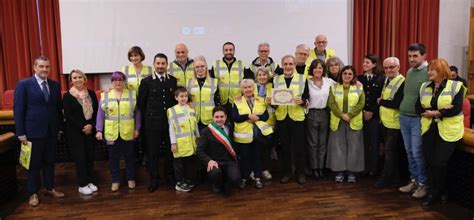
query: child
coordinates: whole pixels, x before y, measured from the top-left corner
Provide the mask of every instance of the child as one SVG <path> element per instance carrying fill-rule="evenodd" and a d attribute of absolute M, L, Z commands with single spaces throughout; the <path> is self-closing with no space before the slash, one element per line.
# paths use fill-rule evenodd
<path fill-rule="evenodd" d="M 178 104 L 167 110 L 167 114 L 169 125 L 169 129 L 171 148 L 174 158 L 174 162 L 173 162 L 176 181 L 175 190 L 183 192 L 190 192 L 193 186 L 189 184 L 189 180 L 185 178 L 185 166 L 185 161 L 188 165 L 196 151 L 196 137 L 199 137 L 199 132 L 197 128 L 197 124 L 194 110 L 188 105 L 188 93 L 185 87 L 178 86 L 175 92 L 175 99 L 177 100 Z"/>

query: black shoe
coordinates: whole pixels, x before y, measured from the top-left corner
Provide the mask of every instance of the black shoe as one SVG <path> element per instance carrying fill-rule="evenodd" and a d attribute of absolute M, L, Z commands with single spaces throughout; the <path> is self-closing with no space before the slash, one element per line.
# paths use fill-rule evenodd
<path fill-rule="evenodd" d="M 217 185 L 212 185 L 211 188 L 212 192 L 215 193 L 221 193 L 222 191 L 222 187 L 216 186 Z"/>
<path fill-rule="evenodd" d="M 150 193 L 156 191 L 158 187 L 158 184 L 154 183 L 151 183 L 148 188 L 148 190 Z"/>
<path fill-rule="evenodd" d="M 306 183 L 306 180 L 305 175 L 301 174 L 299 175 L 297 180 L 298 184 L 302 185 Z"/>
<path fill-rule="evenodd" d="M 431 209 L 433 205 L 437 202 L 438 198 L 439 197 L 431 194 L 427 196 L 425 200 L 421 203 L 423 209 Z"/>
<path fill-rule="evenodd" d="M 324 170 L 323 169 L 319 169 L 318 173 L 319 171 L 319 178 L 322 179 L 325 177 L 324 174 Z"/>
<path fill-rule="evenodd" d="M 443 193 L 440 197 L 441 204 L 442 203 L 444 204 L 448 202 L 448 195 L 445 191 L 445 193 Z"/>
<path fill-rule="evenodd" d="M 247 179 L 246 181 L 246 179 L 242 179 L 239 185 L 240 190 L 241 189 L 245 188 L 246 184 Z"/>
<path fill-rule="evenodd" d="M 383 178 L 379 179 L 374 185 L 374 187 L 379 188 L 389 187 L 393 184 L 391 182 Z"/>
<path fill-rule="evenodd" d="M 280 179 L 280 183 L 285 184 L 289 182 L 291 178 L 291 176 L 286 175 L 284 176 Z"/>
<path fill-rule="evenodd" d="M 312 175 L 315 180 L 318 180 L 320 177 L 318 170 L 313 170 L 313 175 Z"/>

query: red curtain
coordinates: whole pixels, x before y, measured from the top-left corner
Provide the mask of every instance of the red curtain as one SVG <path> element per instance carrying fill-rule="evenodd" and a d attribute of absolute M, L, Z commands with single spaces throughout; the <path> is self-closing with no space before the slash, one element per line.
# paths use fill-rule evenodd
<path fill-rule="evenodd" d="M 358 73 L 362 73 L 362 67 L 363 59 L 366 54 L 373 53 L 377 54 L 382 60 L 390 56 L 395 56 L 399 58 L 401 63 L 401 73 L 404 74 L 408 67 L 407 49 L 409 45 L 416 42 L 424 44 L 426 48 L 427 59 L 429 60 L 437 57 L 438 51 L 439 9 L 439 0 L 358 0 L 354 1 L 353 38 L 353 63 Z"/>
<path fill-rule="evenodd" d="M 33 72 L 33 63 L 34 59 L 41 55 L 47 56 L 51 61 L 51 67 L 50 78 L 59 81 L 63 90 L 67 90 L 68 86 L 67 75 L 63 75 L 62 62 L 61 36 L 60 23 L 59 0 L 38 0 L 38 6 L 35 0 L 0 0 L 0 91 L 2 95 L 5 90 L 11 90 L 15 88 L 17 81 L 32 76 Z M 94 89 L 98 89 L 100 84 L 97 76 L 89 76 L 88 87 Z M 38 28 L 38 12 L 40 22 L 39 24 L 41 32 Z M 0 94 L 0 101 L 2 97 Z"/>

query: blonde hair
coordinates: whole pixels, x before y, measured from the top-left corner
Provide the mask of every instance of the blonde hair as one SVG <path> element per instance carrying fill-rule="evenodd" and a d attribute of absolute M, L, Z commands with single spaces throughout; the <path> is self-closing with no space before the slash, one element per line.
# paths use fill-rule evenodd
<path fill-rule="evenodd" d="M 255 84 L 254 80 L 250 79 L 243 79 L 240 83 L 240 87 L 242 92 L 243 91 L 243 87 L 250 84 L 252 87 L 253 89 L 255 85 Z"/>
<path fill-rule="evenodd" d="M 75 69 L 71 70 L 71 71 L 68 78 L 69 82 L 73 81 L 72 80 L 72 74 L 75 73 L 79 74 L 80 75 L 84 78 L 84 83 L 88 82 L 87 81 L 87 77 L 86 74 L 84 74 L 81 70 L 77 69 Z"/>

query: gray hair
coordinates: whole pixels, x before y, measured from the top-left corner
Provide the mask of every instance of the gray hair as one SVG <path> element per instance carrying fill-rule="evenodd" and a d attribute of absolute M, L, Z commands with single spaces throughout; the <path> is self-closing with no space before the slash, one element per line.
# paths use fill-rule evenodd
<path fill-rule="evenodd" d="M 387 61 L 391 61 L 395 62 L 395 64 L 399 66 L 400 64 L 400 62 L 398 58 L 396 57 L 388 57 L 384 60 L 383 64 L 384 63 Z"/>
<path fill-rule="evenodd" d="M 326 66 L 328 67 L 331 62 L 333 63 L 337 63 L 342 70 L 342 67 L 344 67 L 344 63 L 343 62 L 339 57 L 335 56 L 333 57 L 329 57 L 326 61 Z"/>
<path fill-rule="evenodd" d="M 252 89 L 255 85 L 255 83 L 253 79 L 244 79 L 240 82 L 240 87 L 242 92 L 243 91 L 243 87 L 250 84 L 252 87 Z"/>
<path fill-rule="evenodd" d="M 286 55 L 284 56 L 283 56 L 281 60 L 281 64 L 283 65 L 283 61 L 288 58 L 291 58 L 294 64 L 295 62 L 295 57 L 292 55 Z"/>
<path fill-rule="evenodd" d="M 258 45 L 258 49 L 259 48 L 263 46 L 270 47 L 269 43 L 265 42 L 262 42 Z"/>
<path fill-rule="evenodd" d="M 305 44 L 300 44 L 296 46 L 296 50 L 297 49 L 301 48 L 309 51 L 310 49 L 310 47 Z"/>
<path fill-rule="evenodd" d="M 270 72 L 269 69 L 263 66 L 261 66 L 257 68 L 256 71 L 256 76 L 259 74 L 257 73 L 261 71 L 267 74 L 267 76 L 270 76 Z"/>

